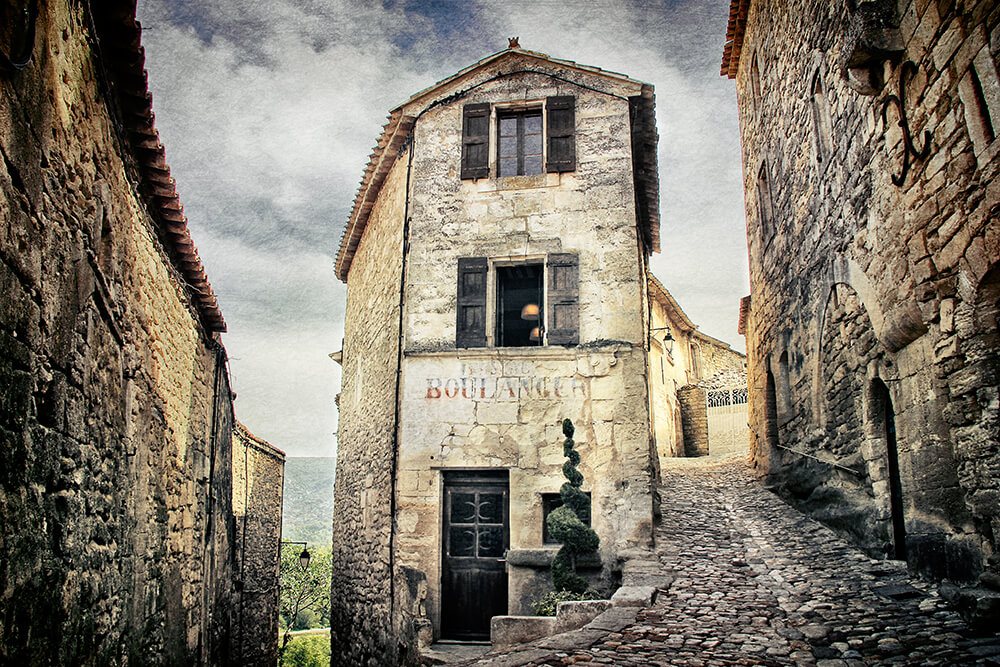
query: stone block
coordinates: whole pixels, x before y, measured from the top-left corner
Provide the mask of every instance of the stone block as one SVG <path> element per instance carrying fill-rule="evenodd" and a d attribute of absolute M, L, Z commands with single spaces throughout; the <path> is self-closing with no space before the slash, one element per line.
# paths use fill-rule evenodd
<path fill-rule="evenodd" d="M 556 615 L 558 632 L 564 632 L 579 629 L 613 606 L 610 600 L 587 600 L 585 601 L 570 601 L 557 603 L 557 611 Z"/>
<path fill-rule="evenodd" d="M 544 637 L 557 633 L 559 623 L 556 617 L 527 616 L 495 616 L 491 619 L 490 628 L 490 640 L 494 650 L 503 650 Z"/>
<path fill-rule="evenodd" d="M 614 606 L 619 607 L 649 607 L 653 602 L 656 595 L 656 588 L 653 586 L 623 586 L 614 593 L 611 599 Z"/>

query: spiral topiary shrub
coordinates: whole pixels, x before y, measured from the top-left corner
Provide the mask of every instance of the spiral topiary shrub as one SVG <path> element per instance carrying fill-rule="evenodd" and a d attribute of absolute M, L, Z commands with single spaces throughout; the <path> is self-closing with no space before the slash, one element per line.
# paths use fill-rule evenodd
<path fill-rule="evenodd" d="M 584 477 L 577 469 L 581 457 L 574 447 L 574 427 L 570 419 L 563 419 L 562 429 L 565 436 L 564 453 L 567 458 L 562 469 L 567 480 L 559 490 L 563 504 L 548 515 L 547 524 L 549 532 L 562 546 L 556 554 L 551 567 L 552 580 L 556 591 L 569 591 L 575 593 L 582 593 L 588 589 L 588 583 L 576 573 L 576 560 L 578 556 L 596 551 L 599 545 L 599 536 L 583 522 L 590 519 L 590 501 L 586 494 L 580 490 Z"/>

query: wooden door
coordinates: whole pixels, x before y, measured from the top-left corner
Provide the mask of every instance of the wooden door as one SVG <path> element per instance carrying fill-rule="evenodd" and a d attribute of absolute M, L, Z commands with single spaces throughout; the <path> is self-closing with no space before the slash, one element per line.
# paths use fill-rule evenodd
<path fill-rule="evenodd" d="M 509 508 L 507 471 L 449 473 L 445 477 L 443 513 L 442 622 L 441 637 L 453 639 L 488 639 L 491 616 L 507 614 L 507 577 L 505 565 L 505 553 L 509 545 Z"/>

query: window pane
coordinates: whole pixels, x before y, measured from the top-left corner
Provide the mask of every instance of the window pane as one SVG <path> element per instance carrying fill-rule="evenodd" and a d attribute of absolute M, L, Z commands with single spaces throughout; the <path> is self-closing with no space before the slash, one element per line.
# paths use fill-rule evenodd
<path fill-rule="evenodd" d="M 525 134 L 541 134 L 541 129 L 542 125 L 541 120 L 541 115 L 525 116 Z"/>
<path fill-rule="evenodd" d="M 540 155 L 542 150 L 542 138 L 540 134 L 536 134 L 534 135 L 526 135 L 524 138 L 524 155 Z"/>
<path fill-rule="evenodd" d="M 542 160 L 540 155 L 536 155 L 534 156 L 526 156 L 524 160 L 524 175 L 534 175 L 542 173 Z"/>
<path fill-rule="evenodd" d="M 502 510 L 503 494 L 479 494 L 478 521 L 486 523 L 502 523 Z"/>
<path fill-rule="evenodd" d="M 449 556 L 456 556 L 475 557 L 475 531 L 470 527 L 456 527 L 452 526 L 449 531 Z"/>
<path fill-rule="evenodd" d="M 517 158 L 502 158 L 499 163 L 499 176 L 512 176 L 517 175 Z"/>
<path fill-rule="evenodd" d="M 501 118 L 499 122 L 500 128 L 500 136 L 516 136 L 517 126 L 517 117 L 508 117 L 506 118 Z"/>
<path fill-rule="evenodd" d="M 451 506 L 450 523 L 471 523 L 475 521 L 476 515 L 476 511 L 475 494 L 463 493 L 451 493 Z"/>
<path fill-rule="evenodd" d="M 499 155 L 503 157 L 516 157 L 517 153 L 517 142 L 516 137 L 500 137 Z"/>
<path fill-rule="evenodd" d="M 478 557 L 502 557 L 504 549 L 503 530 L 502 526 L 479 526 L 479 540 Z"/>
<path fill-rule="evenodd" d="M 540 305 L 542 296 L 542 266 L 534 264 L 506 267 L 498 267 L 496 272 L 497 282 L 496 333 L 496 345 L 501 347 L 538 346 L 540 341 L 532 341 L 530 337 L 531 331 L 540 324 L 536 318 L 522 319 L 522 311 L 527 304 Z"/>

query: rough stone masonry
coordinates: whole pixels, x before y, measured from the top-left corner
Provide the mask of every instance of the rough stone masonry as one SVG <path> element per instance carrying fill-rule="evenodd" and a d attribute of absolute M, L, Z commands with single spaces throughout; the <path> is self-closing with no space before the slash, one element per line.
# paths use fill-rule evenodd
<path fill-rule="evenodd" d="M 134 3 L 22 2 L 0 1 L 0 396 L 0 662 L 7 664 L 228 664 L 233 656 L 232 394 L 219 335 L 226 327 L 193 245 L 154 126 Z"/>
<path fill-rule="evenodd" d="M 992 1 L 867 0 L 854 2 L 733 0 L 722 73 L 736 80 L 742 137 L 752 293 L 747 331 L 753 457 L 760 473 L 768 475 L 786 497 L 875 554 L 907 560 L 912 567 L 935 576 L 997 585 L 1000 527 L 1000 419 L 998 415 L 998 298 L 1000 294 L 1000 158 L 1000 79 L 996 68 L 1000 45 L 1000 7 Z"/>

